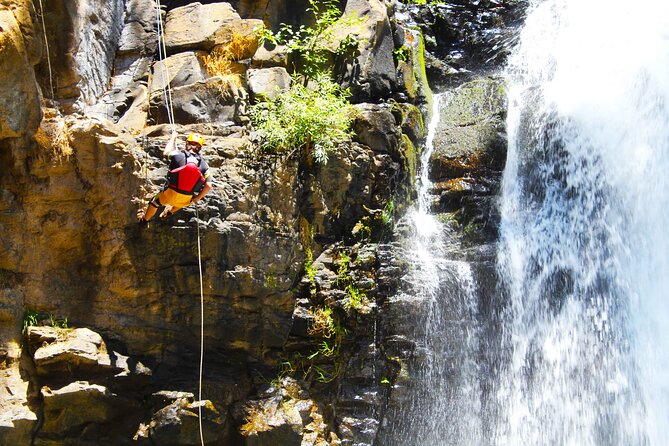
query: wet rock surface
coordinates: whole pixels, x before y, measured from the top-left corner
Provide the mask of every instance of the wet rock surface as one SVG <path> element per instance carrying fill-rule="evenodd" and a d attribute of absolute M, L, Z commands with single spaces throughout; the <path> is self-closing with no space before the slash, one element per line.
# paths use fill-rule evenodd
<path fill-rule="evenodd" d="M 439 87 L 454 87 L 482 74 L 490 74 L 502 67 L 517 38 L 517 31 L 522 24 L 528 4 L 527 0 L 483 0 L 471 1 L 457 0 L 432 3 L 407 8 L 406 12 L 420 29 L 425 37 L 426 50 L 425 61 L 431 85 Z"/>
<path fill-rule="evenodd" d="M 429 177 L 433 182 L 433 211 L 442 215 L 443 219 L 459 224 L 461 228 L 487 240 L 495 240 L 499 218 L 494 200 L 499 190 L 506 157 L 506 93 L 503 78 L 480 78 L 464 84 L 446 94 L 443 99 L 444 103 L 440 110 L 440 120 L 435 132 L 434 143 L 435 148 L 430 161 Z"/>

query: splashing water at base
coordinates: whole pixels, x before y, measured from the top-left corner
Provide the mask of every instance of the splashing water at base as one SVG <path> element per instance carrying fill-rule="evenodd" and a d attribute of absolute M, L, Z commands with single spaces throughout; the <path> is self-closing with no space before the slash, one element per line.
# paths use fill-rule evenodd
<path fill-rule="evenodd" d="M 665 445 L 669 436 L 669 305 L 665 295 L 669 289 L 669 44 L 669 3 L 663 0 L 628 2 L 620 0 L 548 0 L 533 2 L 517 50 L 509 65 L 509 152 L 503 184 L 499 272 L 505 288 L 497 372 L 489 410 L 491 445 Z"/>
<path fill-rule="evenodd" d="M 470 413 L 478 413 L 478 385 L 474 352 L 478 347 L 476 313 L 476 288 L 470 264 L 459 259 L 448 242 L 447 228 L 429 211 L 432 185 L 428 175 L 429 163 L 433 149 L 432 143 L 438 122 L 440 104 L 450 100 L 448 96 L 436 94 L 425 149 L 422 155 L 422 168 L 418 184 L 418 206 L 409 216 L 413 236 L 406 240 L 404 256 L 409 264 L 409 273 L 403 277 L 404 291 L 393 297 L 394 306 L 400 308 L 407 323 L 403 328 L 416 344 L 414 355 L 403 364 L 393 394 L 398 395 L 397 404 L 390 408 L 385 420 L 381 444 L 397 446 L 411 446 L 422 444 L 437 446 L 452 444 L 460 438 L 471 438 L 481 431 L 478 417 L 470 417 Z"/>

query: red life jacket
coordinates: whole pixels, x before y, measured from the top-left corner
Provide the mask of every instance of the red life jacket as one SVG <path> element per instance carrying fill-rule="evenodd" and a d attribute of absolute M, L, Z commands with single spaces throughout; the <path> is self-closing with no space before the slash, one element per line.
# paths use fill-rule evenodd
<path fill-rule="evenodd" d="M 186 155 L 186 163 L 180 167 L 169 171 L 168 178 L 168 187 L 181 194 L 188 195 L 193 195 L 200 191 L 206 181 L 198 167 L 202 159 L 191 154 Z"/>

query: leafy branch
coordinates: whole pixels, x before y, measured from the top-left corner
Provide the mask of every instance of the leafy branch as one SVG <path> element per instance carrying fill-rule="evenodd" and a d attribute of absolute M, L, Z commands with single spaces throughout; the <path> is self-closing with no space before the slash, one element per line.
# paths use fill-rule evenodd
<path fill-rule="evenodd" d="M 336 55 L 341 56 L 352 52 L 357 49 L 359 42 L 355 36 L 349 34 L 341 40 L 337 48 L 332 49 L 335 38 L 334 29 L 339 25 L 351 25 L 359 22 L 360 18 L 354 17 L 343 18 L 337 0 L 309 0 L 310 7 L 306 10 L 314 14 L 315 22 L 313 26 L 309 27 L 301 24 L 298 28 L 283 22 L 277 32 L 273 32 L 269 29 L 265 28 L 261 30 L 260 39 L 261 45 L 265 40 L 276 45 L 285 45 L 288 53 L 297 57 L 300 66 L 293 65 L 293 71 L 301 73 L 304 77 L 303 84 L 307 85 L 308 81 L 327 71 L 331 56 Z"/>
<path fill-rule="evenodd" d="M 295 81 L 288 91 L 278 93 L 275 99 L 259 103 L 251 107 L 250 112 L 251 120 L 263 138 L 262 147 L 266 151 L 278 153 L 292 153 L 299 150 L 318 163 L 323 164 L 327 162 L 329 153 L 339 144 L 349 138 L 352 110 L 348 101 L 349 92 L 333 82 L 325 75 L 319 75 L 309 88 Z"/>

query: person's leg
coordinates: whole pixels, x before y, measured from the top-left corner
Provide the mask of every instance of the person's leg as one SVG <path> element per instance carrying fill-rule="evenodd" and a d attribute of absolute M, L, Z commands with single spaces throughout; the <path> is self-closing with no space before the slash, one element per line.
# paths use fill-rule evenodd
<path fill-rule="evenodd" d="M 161 218 L 165 218 L 171 216 L 173 213 L 172 209 L 173 209 L 171 205 L 167 205 L 169 206 L 165 206 L 163 210 L 160 215 Z"/>
<path fill-rule="evenodd" d="M 170 195 L 165 193 L 168 191 L 163 191 L 153 197 L 149 202 L 146 208 L 142 213 L 141 210 L 138 214 L 138 219 L 141 221 L 150 221 L 155 215 L 158 210 L 161 206 L 169 206 L 170 200 Z"/>
<path fill-rule="evenodd" d="M 181 209 L 183 209 L 181 207 L 167 206 L 162 212 L 160 215 L 161 218 L 165 218 L 169 217 L 173 215 Z"/>
<path fill-rule="evenodd" d="M 144 216 L 144 220 L 149 221 L 151 220 L 161 205 L 160 201 L 158 197 L 159 196 L 154 196 L 147 206 Z"/>
<path fill-rule="evenodd" d="M 155 214 L 160 206 L 157 196 L 153 196 L 149 201 L 145 209 L 140 209 L 137 213 L 137 217 L 140 222 L 147 221 L 151 220 L 151 219 Z"/>
<path fill-rule="evenodd" d="M 193 196 L 181 194 L 170 190 L 171 196 L 170 194 L 169 205 L 165 205 L 165 208 L 161 214 L 161 218 L 169 217 L 177 212 L 184 207 L 188 206 L 191 202 Z M 164 205 L 166 203 L 161 197 L 161 201 Z"/>

